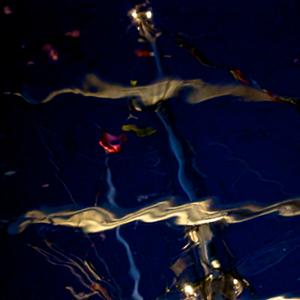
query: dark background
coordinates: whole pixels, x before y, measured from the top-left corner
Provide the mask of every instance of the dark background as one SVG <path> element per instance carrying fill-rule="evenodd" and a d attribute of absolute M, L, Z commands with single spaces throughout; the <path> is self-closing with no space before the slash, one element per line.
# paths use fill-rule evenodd
<path fill-rule="evenodd" d="M 60 96 L 46 105 L 31 105 L 20 97 L 3 94 L 11 91 L 16 92 L 25 87 L 30 95 L 40 98 L 55 89 L 78 85 L 86 73 L 93 72 L 106 81 L 129 85 L 131 79 L 141 84 L 153 82 L 157 77 L 154 59 L 136 57 L 134 50 L 139 49 L 151 50 L 148 44 L 138 43 L 138 34 L 126 13 L 135 5 L 134 1 L 70 1 L 32 1 L 1 1 L 0 25 L 1 43 L 0 70 L 1 77 L 0 130 L 1 269 L 0 274 L 0 300 L 31 299 L 73 299 L 63 286 L 72 285 L 80 292 L 81 286 L 65 268 L 52 266 L 27 244 L 41 245 L 44 239 L 51 240 L 67 252 L 89 258 L 97 268 L 99 274 L 104 272 L 91 249 L 91 239 L 105 259 L 115 280 L 122 289 L 121 299 L 130 299 L 133 283 L 128 273 L 128 261 L 123 247 L 116 241 L 114 232 L 107 232 L 104 236 L 92 235 L 90 241 L 79 231 L 68 229 L 36 226 L 17 236 L 7 235 L 6 220 L 13 220 L 28 210 L 77 204 L 82 207 L 93 206 L 97 197 L 99 205 L 107 202 L 106 159 L 109 165 L 116 190 L 116 201 L 122 208 L 136 208 L 170 196 L 186 201 L 177 178 L 177 164 L 169 147 L 167 134 L 153 110 L 136 113 L 138 120 L 126 120 L 129 113 L 128 100 L 110 101 L 71 95 Z M 189 105 L 178 99 L 172 99 L 168 105 L 171 124 L 187 151 L 184 159 L 189 167 L 188 173 L 200 197 L 212 196 L 219 205 L 236 206 L 250 201 L 265 205 L 299 196 L 300 190 L 300 115 L 295 107 L 280 103 L 248 103 L 227 96 L 197 105 Z M 212 61 L 219 65 L 238 68 L 265 88 L 279 95 L 299 97 L 300 55 L 300 2 L 295 0 L 251 1 L 227 1 L 166 0 L 152 2 L 154 24 L 163 31 L 157 42 L 165 76 L 180 78 L 201 78 L 213 83 L 234 83 L 233 79 L 225 69 L 210 69 L 203 66 L 174 42 L 173 35 L 179 32 L 189 39 Z M 230 262 L 250 283 L 258 299 L 289 293 L 300 293 L 299 252 L 299 218 L 284 218 L 272 215 L 257 220 L 225 227 L 219 238 L 226 241 L 234 257 Z M 183 245 L 183 230 L 169 224 L 138 224 L 125 226 L 121 230 L 131 247 L 141 274 L 140 292 L 145 299 L 154 299 L 162 293 L 172 280 L 170 265 L 180 253 Z M 129 132 L 120 153 L 107 156 L 97 142 L 104 131 L 117 135 L 121 134 L 121 125 L 132 122 L 141 127 L 154 127 L 158 132 L 142 139 Z M 58 60 L 54 61 L 43 50 L 44 44 L 51 44 L 58 54 Z M 72 38 L 64 34 L 76 29 L 80 30 L 80 37 Z M 4 13 L 7 5 L 12 13 Z"/>

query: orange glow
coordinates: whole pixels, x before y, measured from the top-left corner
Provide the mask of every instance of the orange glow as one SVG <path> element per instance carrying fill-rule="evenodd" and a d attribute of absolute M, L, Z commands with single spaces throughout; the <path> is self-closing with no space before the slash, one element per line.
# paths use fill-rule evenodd
<path fill-rule="evenodd" d="M 137 49 L 135 51 L 135 55 L 138 57 L 150 57 L 154 55 L 153 52 L 147 50 Z"/>

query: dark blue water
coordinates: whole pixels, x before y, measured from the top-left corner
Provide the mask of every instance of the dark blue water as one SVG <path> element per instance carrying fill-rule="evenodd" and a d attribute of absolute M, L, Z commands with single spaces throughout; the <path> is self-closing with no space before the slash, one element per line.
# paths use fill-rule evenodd
<path fill-rule="evenodd" d="M 136 221 L 112 230 L 90 234 L 84 233 L 78 228 L 40 224 L 29 226 L 24 232 L 14 235 L 8 233 L 8 227 L 27 212 L 35 209 L 50 212 L 98 206 L 124 214 L 172 198 L 177 205 L 211 197 L 217 208 L 239 207 L 249 203 L 266 206 L 299 196 L 300 190 L 300 116 L 296 106 L 283 102 L 246 102 L 237 97 L 227 96 L 196 104 L 185 103 L 190 91 L 184 89 L 161 106 L 136 109 L 132 97 L 113 100 L 70 94 L 60 95 L 48 103 L 35 105 L 23 99 L 18 93 L 40 102 L 49 92 L 67 87 L 81 87 L 86 74 L 93 73 L 106 82 L 126 85 L 147 85 L 158 79 L 201 79 L 212 84 L 242 84 L 229 73 L 234 68 L 239 69 L 251 79 L 248 86 L 258 86 L 280 96 L 299 97 L 300 53 L 299 2 L 290 0 L 262 1 L 152 1 L 153 24 L 160 34 L 155 40 L 157 49 L 156 58 L 150 54 L 153 50 L 147 39 L 143 41 L 127 13 L 138 1 L 10 1 L 0 3 L 1 56 L 0 149 L 1 243 L 0 300 L 35 299 L 185 299 L 182 292 L 185 283 L 200 287 L 206 276 L 202 263 L 199 244 L 184 248 L 189 240 L 187 233 L 191 228 L 177 225 L 171 220 L 149 223 Z M 247 283 L 239 299 L 267 299 L 280 295 L 292 298 L 300 295 L 299 217 L 283 217 L 274 213 L 245 222 L 230 224 L 219 222 L 212 224 L 213 239 L 209 242 L 210 260 L 217 259 L 221 264 L 221 278 L 231 276 Z M 207 66 L 185 48 L 177 45 L 175 37 L 179 33 L 214 65 Z M 106 132 L 118 141 L 104 140 L 121 148 L 117 153 L 109 153 L 99 144 Z M 140 137 L 136 132 L 121 130 L 126 123 L 140 128 L 152 128 L 154 133 Z M 172 267 L 179 258 L 183 265 L 177 277 Z M 144 56 L 138 56 L 136 50 L 144 50 Z M 156 59 L 160 60 L 161 72 L 157 67 Z M 228 296 L 212 299 L 235 299 Z"/>

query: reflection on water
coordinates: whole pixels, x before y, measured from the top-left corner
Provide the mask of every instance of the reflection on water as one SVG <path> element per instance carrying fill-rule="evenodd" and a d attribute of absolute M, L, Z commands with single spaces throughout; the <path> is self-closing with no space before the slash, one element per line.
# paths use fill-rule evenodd
<path fill-rule="evenodd" d="M 11 234 L 21 233 L 29 226 L 33 224 L 48 224 L 52 226 L 63 226 L 79 228 L 88 234 L 107 231 L 117 228 L 117 238 L 123 242 L 133 262 L 132 254 L 127 243 L 119 234 L 120 226 L 138 221 L 149 223 L 161 222 L 169 219 L 173 220 L 176 225 L 185 227 L 188 244 L 185 248 L 183 256 L 179 258 L 171 268 L 174 273 L 175 281 L 166 292 L 166 296 L 161 296 L 157 299 L 236 299 L 243 294 L 244 289 L 249 289 L 250 285 L 245 277 L 263 272 L 281 261 L 289 254 L 299 247 L 299 237 L 281 237 L 276 241 L 239 262 L 237 266 L 237 271 L 226 271 L 219 260 L 210 251 L 214 233 L 209 225 L 217 223 L 233 224 L 243 222 L 269 214 L 276 213 L 283 217 L 292 217 L 300 214 L 300 199 L 287 200 L 267 206 L 261 206 L 250 204 L 237 207 L 222 209 L 212 208 L 213 204 L 212 199 L 178 205 L 171 201 L 164 201 L 133 211 L 125 211 L 119 208 L 110 210 L 98 207 L 91 207 L 80 210 L 59 210 L 52 212 L 34 210 L 28 212 L 15 223 L 10 225 L 9 230 Z M 33 248 L 46 257 L 53 264 L 61 265 L 70 268 L 72 273 L 76 275 L 76 268 L 83 272 L 78 263 L 74 263 L 72 258 L 48 244 L 48 248 L 54 253 L 34 247 Z M 90 293 L 81 298 L 77 294 L 76 299 L 85 299 L 85 297 L 97 294 L 102 296 L 106 293 L 105 299 L 111 299 L 104 286 L 99 284 L 98 290 L 93 290 L 94 285 L 84 283 L 83 285 L 89 287 Z M 134 299 L 144 299 L 139 294 L 136 288 L 139 284 L 140 274 L 136 267 L 130 271 L 135 282 L 135 291 L 132 295 Z M 198 275 L 191 275 L 191 268 L 198 269 Z M 75 296 L 75 291 L 71 288 L 67 288 Z M 84 273 L 88 280 L 90 276 Z M 85 282 L 81 278 L 79 282 Z M 131 266 L 136 265 L 131 262 Z"/>
<path fill-rule="evenodd" d="M 106 99 L 120 99 L 130 97 L 134 97 L 140 100 L 135 105 L 139 104 L 145 106 L 151 106 L 174 97 L 178 96 L 183 89 L 189 89 L 190 92 L 187 98 L 188 103 L 195 104 L 223 96 L 231 96 L 240 97 L 246 101 L 262 102 L 267 101 L 273 102 L 274 98 L 269 95 L 265 92 L 253 87 L 238 85 L 227 85 L 211 84 L 200 79 L 183 80 L 175 79 L 165 79 L 148 85 L 137 87 L 127 87 L 115 84 L 105 82 L 93 74 L 88 74 L 84 80 L 82 88 L 66 88 L 52 92 L 43 99 L 33 99 L 29 96 L 27 96 L 28 92 L 20 93 L 15 93 L 31 104 L 42 103 L 48 103 L 58 96 L 68 94 L 75 94 L 90 97 Z M 296 104 L 293 102 L 286 102 L 292 104 Z"/>
<path fill-rule="evenodd" d="M 266 271 L 275 265 L 279 263 L 286 257 L 291 254 L 300 247 L 300 237 L 292 232 L 288 232 L 288 233 L 282 236 L 278 237 L 278 240 L 264 246 L 263 249 L 259 249 L 247 257 L 243 259 L 238 263 L 237 267 L 240 273 L 249 276 L 257 275 Z"/>
<path fill-rule="evenodd" d="M 300 297 L 293 297 L 282 295 L 281 295 L 274 297 L 266 299 L 268 300 L 283 300 L 287 299 L 288 300 L 288 299 L 293 300 L 299 300 Z"/>
<path fill-rule="evenodd" d="M 261 206 L 250 204 L 230 209 L 218 210 L 209 208 L 212 206 L 212 200 L 209 200 L 176 205 L 169 201 L 162 201 L 135 211 L 127 213 L 121 213 L 119 210 L 115 212 L 99 207 L 91 207 L 79 210 L 64 210 L 51 213 L 44 211 L 35 210 L 27 212 L 16 224 L 10 226 L 10 233 L 20 233 L 27 227 L 32 224 L 46 224 L 67 226 L 80 228 L 87 233 L 92 233 L 106 231 L 136 221 L 142 221 L 148 223 L 158 222 L 174 218 L 175 224 L 183 226 L 194 226 L 218 222 L 223 222 L 229 224 L 247 221 L 262 216 L 273 213 L 277 213 L 281 216 L 288 217 L 296 216 L 300 214 L 300 199 L 293 199 L 276 203 L 269 206 Z"/>
<path fill-rule="evenodd" d="M 187 159 L 183 142 L 177 135 L 165 105 L 167 101 L 180 95 L 184 90 L 188 90 L 186 101 L 190 104 L 195 104 L 223 96 L 239 97 L 248 102 L 279 101 L 294 105 L 298 103 L 295 99 L 278 97 L 247 80 L 239 69 L 230 71 L 240 84 L 223 85 L 209 83 L 201 79 L 182 80 L 174 77 L 164 78 L 156 42 L 161 33 L 152 22 L 152 10 L 148 1 L 130 10 L 129 14 L 141 37 L 150 43 L 153 51 L 159 78 L 151 84 L 139 86 L 135 84 L 130 87 L 106 82 L 93 74 L 86 75 L 81 84 L 75 87 L 70 87 L 52 91 L 45 98 L 33 99 L 30 95 L 30 88 L 22 86 L 21 91 L 8 93 L 18 95 L 31 104 L 44 104 L 54 100 L 58 95 L 73 94 L 102 99 L 117 99 L 128 98 L 130 102 L 129 107 L 135 112 L 141 112 L 150 106 L 165 130 L 171 152 L 177 164 L 177 177 L 178 183 L 190 202 L 180 205 L 172 198 L 159 201 L 137 209 L 123 209 L 119 207 L 115 197 L 117 190 L 114 185 L 113 174 L 110 168 L 108 154 L 119 153 L 125 137 L 105 133 L 99 143 L 106 151 L 105 165 L 106 169 L 106 183 L 108 187 L 106 198 L 108 205 L 104 207 L 93 206 L 77 210 L 73 209 L 57 208 L 51 210 L 30 210 L 8 226 L 9 234 L 20 234 L 30 227 L 46 224 L 53 228 L 71 227 L 83 231 L 85 239 L 89 241 L 94 250 L 103 275 L 87 256 L 83 258 L 69 253 L 45 239 L 42 246 L 28 245 L 45 258 L 49 263 L 66 269 L 77 279 L 84 291 L 79 291 L 73 286 L 65 286 L 66 290 L 77 300 L 95 298 L 108 300 L 119 299 L 150 299 L 141 293 L 142 273 L 136 261 L 135 245 L 128 242 L 122 229 L 127 226 L 136 226 L 137 222 L 152 223 L 164 222 L 182 230 L 186 246 L 182 248 L 179 257 L 170 263 L 169 268 L 173 276 L 165 291 L 158 292 L 155 299 L 201 299 L 205 300 L 222 299 L 232 300 L 239 299 L 251 299 L 255 296 L 248 278 L 266 271 L 283 260 L 300 246 L 298 237 L 288 234 L 239 261 L 231 268 L 226 267 L 221 257 L 214 253 L 213 248 L 218 235 L 214 230 L 215 226 L 235 224 L 272 214 L 276 214 L 282 217 L 294 217 L 300 215 L 300 198 L 284 200 L 270 205 L 247 204 L 229 207 L 217 207 L 213 199 L 207 198 L 199 200 L 194 186 L 200 187 L 203 196 L 205 187 L 193 182 L 187 172 Z M 92 234 L 98 234 L 104 241 L 108 233 L 116 229 L 115 238 L 125 250 L 129 267 L 126 273 L 134 283 L 130 296 L 123 295 L 120 287 L 115 282 L 105 261 L 99 254 L 91 238 Z M 149 137 L 158 131 L 151 126 L 141 127 L 134 124 L 124 124 L 121 129 L 126 132 L 134 132 L 137 137 Z M 183 44 L 196 55 L 202 64 L 215 67 L 213 63 L 209 63 L 199 57 L 200 53 Z M 292 299 L 285 295 L 271 297 L 269 300 Z M 73 204 L 77 204 L 69 191 Z M 67 186 L 60 180 L 68 192 Z"/>
<path fill-rule="evenodd" d="M 68 269 L 81 284 L 83 287 L 89 291 L 88 293 L 76 292 L 72 286 L 66 286 L 65 289 L 69 291 L 75 299 L 81 300 L 88 299 L 93 296 L 97 295 L 107 300 L 112 300 L 109 290 L 115 291 L 116 287 L 111 284 L 110 282 L 105 280 L 102 276 L 100 277 L 91 262 L 89 262 L 73 255 L 68 254 L 63 251 L 48 241 L 45 241 L 44 249 L 36 246 L 28 245 L 36 251 L 45 257 L 49 263 L 55 266 L 60 266 Z"/>

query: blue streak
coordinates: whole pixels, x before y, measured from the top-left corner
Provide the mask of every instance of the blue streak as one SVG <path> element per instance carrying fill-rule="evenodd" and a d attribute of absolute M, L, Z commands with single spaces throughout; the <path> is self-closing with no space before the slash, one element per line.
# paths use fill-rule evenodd
<path fill-rule="evenodd" d="M 136 266 L 133 256 L 132 252 L 129 245 L 125 239 L 121 236 L 120 232 L 120 228 L 119 226 L 116 230 L 116 237 L 119 242 L 123 245 L 126 250 L 126 252 L 129 262 L 130 267 L 129 271 L 129 275 L 131 276 L 134 281 L 134 288 L 132 294 L 132 299 L 137 300 L 143 300 L 143 298 L 140 294 L 138 290 L 140 279 L 140 273 Z M 107 168 L 107 172 L 106 176 L 108 187 L 107 197 L 109 204 L 115 208 L 119 208 L 119 207 L 115 201 L 116 190 L 112 180 L 112 175 L 110 169 L 108 165 L 108 157 L 106 157 L 105 164 Z"/>
<path fill-rule="evenodd" d="M 168 136 L 170 147 L 178 163 L 178 180 L 181 187 L 188 197 L 191 202 L 197 198 L 192 185 L 188 179 L 185 173 L 185 160 L 182 147 L 173 130 L 169 123 L 167 118 L 162 112 L 158 111 L 157 114 L 160 120 L 164 126 L 168 134 Z M 157 69 L 159 78 L 163 77 L 163 74 L 158 52 L 157 47 L 155 42 L 151 43 L 154 54 Z"/>
<path fill-rule="evenodd" d="M 134 279 L 134 289 L 132 295 L 132 299 L 139 300 L 143 300 L 143 298 L 140 294 L 138 290 L 139 283 L 140 279 L 140 273 L 137 268 L 133 257 L 132 252 L 129 245 L 123 237 L 121 236 L 120 232 L 120 228 L 119 226 L 116 230 L 116 236 L 118 241 L 123 244 L 126 250 L 127 255 L 129 260 L 130 267 L 129 272 L 130 276 Z"/>

